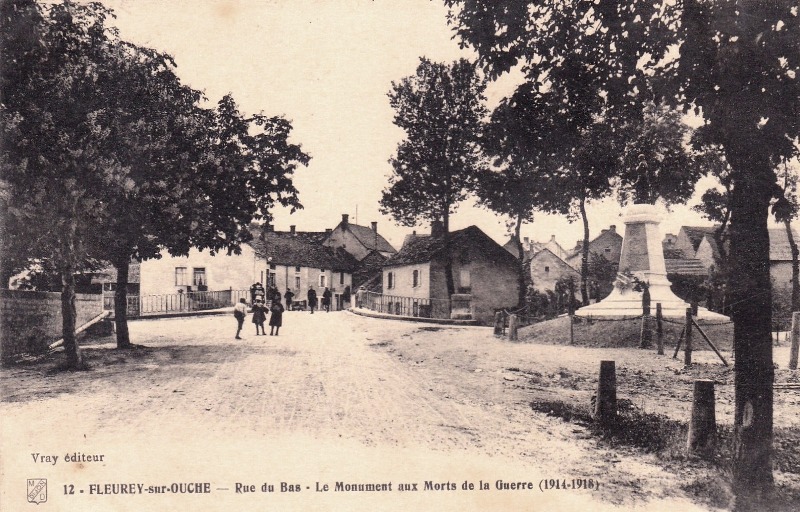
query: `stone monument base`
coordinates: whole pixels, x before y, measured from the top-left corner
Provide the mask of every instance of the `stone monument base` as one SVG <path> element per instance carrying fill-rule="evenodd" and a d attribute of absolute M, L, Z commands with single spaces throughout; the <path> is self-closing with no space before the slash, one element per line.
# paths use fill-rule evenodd
<path fill-rule="evenodd" d="M 617 319 L 640 316 L 642 312 L 642 292 L 627 288 L 615 287 L 609 296 L 597 303 L 580 308 L 575 312 L 575 316 L 589 318 L 606 318 Z M 651 299 L 650 314 L 655 316 L 657 302 L 662 304 L 662 316 L 666 318 L 685 318 L 685 309 L 691 306 L 679 298 L 670 290 L 670 284 L 665 275 L 656 275 L 645 272 L 633 274 L 639 279 L 650 284 L 649 288 Z M 697 318 L 701 320 L 722 322 L 729 320 L 727 316 L 710 311 L 705 308 L 698 308 Z"/>

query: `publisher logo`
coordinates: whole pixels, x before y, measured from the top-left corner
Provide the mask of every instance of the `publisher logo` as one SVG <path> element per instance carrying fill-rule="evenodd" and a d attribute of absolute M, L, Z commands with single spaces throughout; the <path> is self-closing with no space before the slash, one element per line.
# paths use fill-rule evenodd
<path fill-rule="evenodd" d="M 37 504 L 47 502 L 47 480 L 42 478 L 36 478 L 34 479 L 27 479 L 27 502 Z"/>

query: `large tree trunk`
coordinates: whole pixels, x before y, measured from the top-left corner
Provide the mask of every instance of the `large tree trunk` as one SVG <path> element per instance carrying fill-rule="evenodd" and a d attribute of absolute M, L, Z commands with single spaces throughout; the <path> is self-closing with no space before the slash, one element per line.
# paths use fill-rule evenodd
<path fill-rule="evenodd" d="M 446 283 L 448 295 L 448 299 L 455 293 L 455 289 L 453 272 L 452 257 L 450 245 L 449 213 L 449 208 L 445 212 L 443 218 L 443 237 L 445 260 L 445 271 Z"/>
<path fill-rule="evenodd" d="M 788 219 L 783 222 L 785 227 L 789 244 L 790 244 L 792 257 L 792 274 L 791 309 L 792 313 L 800 311 L 800 252 L 792 231 L 790 222 Z"/>
<path fill-rule="evenodd" d="M 114 314 L 116 331 L 117 347 L 119 349 L 130 348 L 132 345 L 130 341 L 127 318 L 127 286 L 129 275 L 129 269 L 130 259 L 127 254 L 119 254 L 113 263 L 116 269 L 117 275 L 116 288 L 114 298 Z"/>
<path fill-rule="evenodd" d="M 524 249 L 521 239 L 521 227 L 523 220 L 523 215 L 518 215 L 516 221 L 514 239 L 518 253 L 518 303 L 517 308 L 523 308 L 526 304 L 526 269 Z"/>
<path fill-rule="evenodd" d="M 73 217 L 67 227 L 63 243 L 60 265 L 60 271 L 62 282 L 61 300 L 63 345 L 65 350 L 67 368 L 78 370 L 84 368 L 81 350 L 77 342 L 76 329 L 77 320 L 75 284 L 76 260 L 76 244 L 77 222 Z"/>
<path fill-rule="evenodd" d="M 588 265 L 589 257 L 589 230 L 588 219 L 585 206 L 585 198 L 581 197 L 579 205 L 580 212 L 583 224 L 583 239 L 581 265 L 581 297 L 583 306 L 589 305 L 588 280 L 589 269 Z"/>
<path fill-rule="evenodd" d="M 767 158 L 735 155 L 729 159 L 734 170 L 741 178 L 735 181 L 731 197 L 730 251 L 729 255 L 731 314 L 734 324 L 735 376 L 735 399 L 733 476 L 737 510 L 757 510 L 762 499 L 773 489 L 772 458 L 773 416 L 773 369 L 771 332 L 771 289 L 769 265 L 769 237 L 767 225 L 772 186 L 770 179 L 772 172 Z"/>

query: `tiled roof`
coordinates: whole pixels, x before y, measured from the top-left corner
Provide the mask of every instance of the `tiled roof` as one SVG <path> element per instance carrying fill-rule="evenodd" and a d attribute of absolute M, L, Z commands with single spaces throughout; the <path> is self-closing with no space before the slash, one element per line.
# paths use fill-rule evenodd
<path fill-rule="evenodd" d="M 352 272 L 357 265 L 357 261 L 348 253 L 341 249 L 332 249 L 322 245 L 322 241 L 326 238 L 327 234 L 323 232 L 285 232 L 270 231 L 262 233 L 254 233 L 254 239 L 249 242 L 259 256 L 266 258 L 272 258 L 272 263 L 278 265 L 307 267 L 325 269 L 336 271 Z"/>
<path fill-rule="evenodd" d="M 444 241 L 442 237 L 434 237 L 430 235 L 408 235 L 405 240 L 404 244 L 400 251 L 391 257 L 385 262 L 384 266 L 395 266 L 429 262 L 444 250 Z M 514 263 L 516 258 L 475 226 L 471 226 L 450 233 L 451 250 L 459 250 L 469 247 L 480 249 L 487 258 L 496 262 L 503 261 Z"/>
<path fill-rule="evenodd" d="M 669 258 L 665 260 L 666 270 L 667 274 L 676 274 L 685 276 L 689 275 L 698 276 L 708 276 L 708 271 L 701 261 L 696 259 L 680 258 Z"/>
<path fill-rule="evenodd" d="M 792 261 L 791 248 L 784 226 L 777 228 L 769 228 L 770 256 L 770 261 Z M 716 258 L 719 254 L 719 249 L 713 237 L 713 235 L 718 226 L 681 226 L 692 242 L 694 248 L 696 251 L 703 238 L 707 238 L 714 252 Z M 800 242 L 797 231 L 793 229 L 793 235 L 796 242 Z"/>
<path fill-rule="evenodd" d="M 362 226 L 350 223 L 348 223 L 347 228 L 364 247 L 368 249 L 376 249 L 381 252 L 396 253 L 396 249 L 384 239 L 381 235 L 376 233 L 371 227 Z"/>
<path fill-rule="evenodd" d="M 708 235 L 713 236 L 718 227 L 719 226 L 682 226 L 681 228 L 690 240 L 693 248 L 696 252 L 703 239 Z"/>

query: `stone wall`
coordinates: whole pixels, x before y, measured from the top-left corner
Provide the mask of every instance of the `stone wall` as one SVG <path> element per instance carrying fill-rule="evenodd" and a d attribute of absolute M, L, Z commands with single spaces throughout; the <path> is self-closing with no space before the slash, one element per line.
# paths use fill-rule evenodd
<path fill-rule="evenodd" d="M 29 353 L 43 350 L 51 343 L 62 337 L 61 293 L 57 293 L 2 289 L 0 293 L 0 353 L 4 361 L 23 353 Z M 103 313 L 102 294 L 76 294 L 77 328 Z"/>

